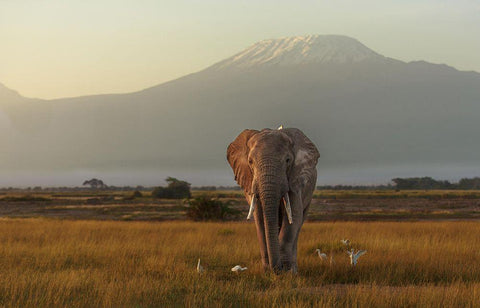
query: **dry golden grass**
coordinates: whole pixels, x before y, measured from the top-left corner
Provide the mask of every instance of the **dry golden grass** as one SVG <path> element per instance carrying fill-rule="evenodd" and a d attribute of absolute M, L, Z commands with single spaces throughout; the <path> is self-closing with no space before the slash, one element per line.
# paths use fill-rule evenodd
<path fill-rule="evenodd" d="M 414 306 L 425 307 L 464 307 L 480 305 L 480 222 L 426 222 L 366 223 L 352 222 L 330 223 L 307 223 L 302 230 L 299 244 L 299 274 L 295 276 L 289 274 L 277 275 L 262 272 L 254 225 L 245 223 L 139 222 L 74 221 L 39 219 L 1 219 L 0 227 L 0 306 L 13 307 L 43 306 L 94 307 L 237 306 L 281 307 L 342 306 L 358 307 L 365 306 L 394 307 Z M 369 250 L 356 268 L 350 268 L 345 250 L 339 240 L 345 237 L 351 239 L 355 248 Z M 335 264 L 330 266 L 328 261 L 322 261 L 313 253 L 317 247 L 334 256 Z M 235 264 L 248 266 L 248 271 L 237 275 L 229 270 Z M 201 258 L 207 271 L 199 275 L 195 270 L 197 258 Z"/>

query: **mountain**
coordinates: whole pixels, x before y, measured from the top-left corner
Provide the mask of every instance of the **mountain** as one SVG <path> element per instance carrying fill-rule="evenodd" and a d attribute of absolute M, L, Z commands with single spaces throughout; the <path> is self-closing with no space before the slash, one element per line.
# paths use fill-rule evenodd
<path fill-rule="evenodd" d="M 28 101 L 29 99 L 23 97 L 17 92 L 11 89 L 6 87 L 4 84 L 0 83 L 0 104 L 4 105 L 7 104 L 11 103 L 24 101 Z"/>
<path fill-rule="evenodd" d="M 0 153 L 0 169 L 6 174 L 18 172 L 56 172 L 72 170 L 95 170 L 96 174 L 118 174 L 111 180 L 124 183 L 140 170 L 164 178 L 169 175 L 183 174 L 196 185 L 234 183 L 225 157 L 226 146 L 245 128 L 276 127 L 280 125 L 301 128 L 317 145 L 321 154 L 319 165 L 320 183 L 338 183 L 353 179 L 357 182 L 389 179 L 396 176 L 427 175 L 449 178 L 479 172 L 480 161 L 478 135 L 480 119 L 480 73 L 459 71 L 449 66 L 419 61 L 407 63 L 380 55 L 354 39 L 343 36 L 304 36 L 262 41 L 233 56 L 196 73 L 134 93 L 90 96 L 42 101 L 23 98 L 9 101 L 0 88 L 0 114 L 6 116 L 0 135 L 4 148 Z"/>
<path fill-rule="evenodd" d="M 27 130 L 34 130 L 38 128 L 38 125 L 43 125 L 39 119 L 49 107 L 45 105 L 36 105 L 42 100 L 36 99 L 26 98 L 22 96 L 17 92 L 0 83 L 0 134 L 2 142 L 8 139 L 15 139 L 16 136 L 16 132 L 9 129 L 13 125 L 19 132 Z M 0 153 L 0 159 L 4 158 Z M 37 113 L 34 117 L 32 112 Z M 7 151 L 3 150 L 3 154 Z"/>
<path fill-rule="evenodd" d="M 340 64 L 349 63 L 355 63 L 364 61 L 385 62 L 387 59 L 368 48 L 355 39 L 344 36 L 336 35 L 309 35 L 277 39 L 263 40 L 255 44 L 241 52 L 223 61 L 212 66 L 211 69 L 238 69 L 257 68 L 263 66 L 283 66 L 328 63 L 336 63 Z"/>

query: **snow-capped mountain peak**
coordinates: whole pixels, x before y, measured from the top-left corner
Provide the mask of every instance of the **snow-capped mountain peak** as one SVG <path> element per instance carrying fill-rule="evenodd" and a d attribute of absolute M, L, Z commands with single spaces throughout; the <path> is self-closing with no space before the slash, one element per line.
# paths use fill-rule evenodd
<path fill-rule="evenodd" d="M 382 61 L 386 58 L 373 51 L 355 39 L 346 36 L 336 35 L 307 35 L 259 41 L 241 52 L 214 65 L 212 68 L 216 69 L 237 68 L 248 68 L 258 66 L 285 66 L 297 64 L 324 63 L 350 63 L 359 62 L 367 60 L 374 61 Z"/>

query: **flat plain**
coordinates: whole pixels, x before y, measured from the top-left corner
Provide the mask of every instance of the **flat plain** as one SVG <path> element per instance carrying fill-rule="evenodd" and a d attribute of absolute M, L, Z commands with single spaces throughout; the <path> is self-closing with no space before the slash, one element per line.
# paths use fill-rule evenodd
<path fill-rule="evenodd" d="M 457 220 L 480 219 L 480 191 L 453 190 L 407 191 L 383 190 L 336 191 L 332 190 L 317 190 L 314 195 L 308 217 L 309 221 L 408 221 L 431 220 Z M 138 221 L 158 221 L 185 220 L 187 206 L 183 200 L 155 199 L 150 197 L 150 192 L 142 192 L 142 197 L 132 198 L 132 192 L 110 191 L 93 191 L 51 192 L 46 191 L 18 192 L 0 192 L 0 216 L 14 218 L 30 218 L 41 217 L 67 219 L 78 219 Z M 233 219 L 241 221 L 247 216 L 248 206 L 241 191 L 194 191 L 192 196 L 207 195 L 230 204 L 231 208 L 238 210 L 240 214 Z"/>
<path fill-rule="evenodd" d="M 473 307 L 480 306 L 480 223 L 475 219 L 479 202 L 472 193 L 459 192 L 455 195 L 429 192 L 429 198 L 410 191 L 401 197 L 392 197 L 395 193 L 383 197 L 347 196 L 344 192 L 320 192 L 312 205 L 312 217 L 333 211 L 332 221 L 309 221 L 303 227 L 299 242 L 299 271 L 298 275 L 265 273 L 261 267 L 259 250 L 253 223 L 244 221 L 243 211 L 239 221 L 217 222 L 191 222 L 183 219 L 184 204 L 164 200 L 151 200 L 146 196 L 128 204 L 118 196 L 83 196 L 55 197 L 44 193 L 29 201 L 24 195 L 9 196 L 0 203 L 3 217 L 0 221 L 0 305 L 7 307 L 154 307 L 178 306 L 199 307 L 339 307 Z M 353 248 L 368 250 L 355 268 L 350 265 L 345 246 L 339 241 L 344 238 L 350 239 Z M 63 204 L 56 198 L 65 200 L 78 198 L 84 201 L 64 204 L 70 211 L 50 209 Z M 222 192 L 221 199 L 239 199 L 235 205 L 242 209 L 247 207 L 240 198 Z M 36 211 L 33 218 L 19 211 L 25 204 Z M 236 264 L 249 267 L 247 271 L 237 274 L 229 270 Z M 94 216 L 114 206 L 122 207 L 121 211 Z M 199 257 L 206 271 L 200 275 L 195 269 Z M 329 256 L 322 261 L 314 252 L 318 247 Z M 370 216 L 380 208 L 388 217 Z M 90 206 L 78 217 L 75 207 Z M 403 210 L 402 215 L 392 215 L 401 209 L 403 203 L 411 207 Z M 157 207 L 178 207 L 168 211 L 151 205 L 157 201 Z M 143 213 L 145 204 L 150 204 L 149 215 Z M 424 215 L 407 217 L 416 211 Z M 363 210 L 361 205 L 375 204 Z M 438 216 L 439 209 L 448 214 Z M 451 212 L 464 214 L 451 216 Z M 353 221 L 353 217 L 360 217 L 359 221 Z M 169 218 L 162 216 L 166 211 Z"/>

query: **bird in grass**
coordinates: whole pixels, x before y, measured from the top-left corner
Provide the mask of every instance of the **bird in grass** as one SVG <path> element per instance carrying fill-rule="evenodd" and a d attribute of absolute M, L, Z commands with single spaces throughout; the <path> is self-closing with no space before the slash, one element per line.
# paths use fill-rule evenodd
<path fill-rule="evenodd" d="M 327 255 L 324 253 L 322 253 L 320 249 L 316 249 L 316 251 L 314 252 L 318 253 L 319 258 L 323 259 L 321 260 L 325 260 L 327 259 Z"/>
<path fill-rule="evenodd" d="M 276 129 L 278 130 L 282 130 L 283 129 L 283 125 L 281 125 Z"/>
<path fill-rule="evenodd" d="M 350 261 L 352 266 L 355 266 L 357 264 L 359 257 L 366 253 L 368 251 L 364 250 L 360 250 L 355 253 L 353 248 L 349 251 L 347 251 L 347 253 L 350 257 Z"/>
<path fill-rule="evenodd" d="M 342 239 L 341 241 L 345 246 L 349 246 L 350 244 L 350 240 L 348 239 Z"/>
<path fill-rule="evenodd" d="M 198 259 L 197 268 L 196 268 L 198 273 L 203 273 L 205 270 L 203 266 L 201 264 L 200 259 Z"/>
<path fill-rule="evenodd" d="M 247 270 L 247 267 L 243 267 L 239 265 L 234 266 L 231 270 L 233 272 L 239 273 L 240 272 Z"/>

